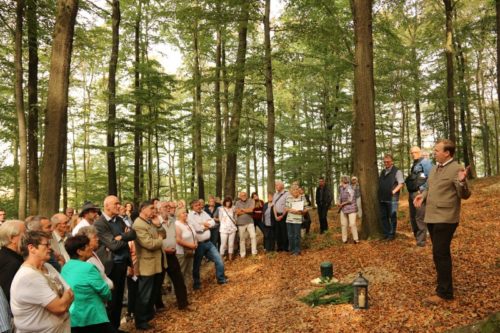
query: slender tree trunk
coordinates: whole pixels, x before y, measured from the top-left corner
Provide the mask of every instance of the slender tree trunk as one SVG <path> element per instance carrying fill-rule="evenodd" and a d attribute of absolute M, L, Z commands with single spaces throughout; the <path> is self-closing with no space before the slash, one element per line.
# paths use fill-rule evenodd
<path fill-rule="evenodd" d="M 24 220 L 26 216 L 27 192 L 27 144 L 26 119 L 24 109 L 23 80 L 22 53 L 23 44 L 22 41 L 23 30 L 24 0 L 16 0 L 16 16 L 15 41 L 15 100 L 18 125 L 19 149 L 19 181 L 18 216 L 19 220 Z"/>
<path fill-rule="evenodd" d="M 453 7 L 452 0 L 444 0 L 446 19 L 446 37 L 445 52 L 446 58 L 447 80 L 447 110 L 449 129 L 449 139 L 456 142 L 456 126 L 455 121 L 454 98 L 454 83 L 453 46 L 453 28 L 452 19 Z"/>
<path fill-rule="evenodd" d="M 139 1 L 139 12 L 137 15 L 135 23 L 135 42 L 134 40 L 135 58 L 134 83 L 136 103 L 135 108 L 134 139 L 134 206 L 137 208 L 142 199 L 142 191 L 141 182 L 143 170 L 142 167 L 142 127 L 143 129 L 142 120 L 142 106 L 139 92 L 141 87 L 140 80 L 140 36 L 141 12 L 141 7 L 142 5 Z"/>
<path fill-rule="evenodd" d="M 148 185 L 148 191 L 147 198 L 152 198 L 153 196 L 154 191 L 153 186 L 153 151 L 152 147 L 153 143 L 152 136 L 152 127 L 148 125 L 147 130 L 148 128 L 147 139 L 147 163 Z M 148 107 L 149 111 L 149 121 L 151 124 L 151 113 L 152 111 L 150 107 Z"/>
<path fill-rule="evenodd" d="M 472 149 L 472 143 L 470 114 L 470 110 L 468 96 L 468 87 L 466 77 L 466 66 L 467 66 L 461 43 L 457 37 L 457 57 L 458 75 L 460 99 L 460 113 L 462 144 L 462 149 L 464 156 L 464 161 L 465 165 L 470 166 L 469 178 L 473 179 L 477 177 L 475 164 L 474 161 Z"/>
<path fill-rule="evenodd" d="M 156 166 L 156 191 L 155 195 L 158 199 L 160 197 L 161 179 L 160 161 L 159 144 L 159 135 L 157 127 L 155 127 L 155 135 L 154 146 L 155 150 Z M 156 118 L 156 123 L 158 120 L 158 114 L 159 113 L 155 112 Z"/>
<path fill-rule="evenodd" d="M 497 68 L 496 72 L 497 76 L 497 95 L 498 109 L 500 112 L 500 37 L 499 39 L 500 31 L 500 0 L 496 0 L 496 42 L 497 50 L 496 54 L 497 64 Z M 497 165 L 497 173 L 499 172 L 498 167 Z M 497 158 L 497 162 L 498 164 L 498 160 Z"/>
<path fill-rule="evenodd" d="M 38 213 L 39 185 L 38 150 L 38 34 L 37 11 L 37 0 L 27 0 L 26 14 L 27 20 L 28 42 L 28 48 L 29 52 L 28 59 L 28 102 L 29 106 L 28 113 L 28 193 L 29 215 L 35 215 Z"/>
<path fill-rule="evenodd" d="M 373 180 L 378 179 L 376 148 L 375 124 L 373 62 L 372 14 L 372 0 L 350 0 L 354 19 L 355 47 L 354 90 L 354 130 L 353 134 L 354 146 L 354 170 L 357 175 L 361 184 L 361 194 L 363 210 L 361 238 L 381 238 L 381 230 L 379 222 L 378 182 Z"/>
<path fill-rule="evenodd" d="M 41 172 L 39 211 L 41 215 L 50 215 L 58 211 L 62 176 L 63 161 L 67 132 L 67 118 L 69 74 L 75 22 L 78 9 L 78 0 L 57 0 L 57 10 L 52 47 L 50 70 L 47 98 L 47 107 L 45 121 L 45 130 L 43 162 Z"/>
<path fill-rule="evenodd" d="M 116 116 L 116 76 L 119 48 L 119 27 L 121 18 L 120 9 L 120 4 L 119 0 L 113 0 L 112 5 L 112 43 L 110 60 L 109 65 L 108 92 L 108 111 L 107 134 L 107 156 L 108 178 L 108 195 L 117 195 L 118 191 L 117 186 L 116 161 L 115 146 Z"/>
<path fill-rule="evenodd" d="M 216 181 L 215 192 L 217 197 L 222 197 L 222 182 L 223 178 L 222 161 L 223 150 L 222 141 L 222 125 L 221 102 L 220 98 L 221 92 L 220 86 L 221 80 L 221 58 L 222 36 L 222 28 L 217 29 L 217 35 L 215 63 L 216 66 L 215 71 L 215 87 L 214 91 L 215 107 L 215 120 L 216 142 Z"/>
<path fill-rule="evenodd" d="M 238 37 L 238 46 L 234 76 L 235 78 L 235 85 L 230 126 L 227 145 L 227 160 L 226 167 L 225 194 L 235 198 L 235 190 L 237 174 L 237 153 L 239 145 L 239 128 L 243 102 L 243 97 L 245 78 L 245 68 L 247 44 L 247 35 L 249 16 L 250 5 L 249 0 L 241 0 L 241 16 Z"/>
<path fill-rule="evenodd" d="M 80 203 L 79 196 L 78 173 L 78 169 L 77 162 L 75 142 L 76 142 L 75 127 L 74 117 L 73 116 L 71 120 L 72 124 L 72 142 L 73 142 L 72 146 L 71 155 L 73 172 L 73 176 L 74 202 L 76 203 Z"/>
<path fill-rule="evenodd" d="M 14 161 L 13 165 L 14 169 L 14 202 L 19 202 L 19 142 L 18 137 L 15 137 L 13 144 L 13 151 Z"/>
<path fill-rule="evenodd" d="M 194 52 L 194 66 L 193 70 L 195 87 L 195 91 L 193 111 L 193 148 L 195 153 L 196 171 L 196 175 L 198 190 L 198 198 L 205 198 L 203 164 L 202 140 L 201 125 L 202 120 L 201 89 L 201 76 L 199 60 L 200 60 L 198 28 L 199 30 L 198 22 L 196 21 L 193 34 Z"/>
<path fill-rule="evenodd" d="M 482 63 L 483 51 L 479 49 L 477 57 L 477 62 L 475 74 L 475 83 L 477 98 L 477 105 L 480 123 L 483 153 L 484 162 L 485 176 L 491 176 L 492 174 L 491 163 L 490 159 L 489 138 L 489 129 L 487 115 L 485 110 L 483 106 L 484 95 L 482 92 L 484 88 L 482 85 L 482 68 L 481 70 Z"/>
<path fill-rule="evenodd" d="M 258 175 L 257 153 L 256 135 L 255 131 L 252 131 L 252 149 L 253 157 L 254 177 L 254 183 L 255 187 L 254 190 L 257 194 L 259 192 Z M 264 198 L 264 196 L 261 197 Z"/>
<path fill-rule="evenodd" d="M 221 57 L 223 90 L 222 99 L 223 126 L 224 130 L 223 136 L 224 144 L 223 142 L 224 150 L 224 159 L 222 169 L 222 183 L 225 184 L 226 174 L 226 166 L 224 162 L 227 162 L 227 151 L 229 131 L 229 119 L 230 121 L 229 112 L 229 81 L 226 64 L 226 57 L 225 40 L 223 34 L 221 45 Z"/>
<path fill-rule="evenodd" d="M 264 28 L 265 66 L 265 81 L 266 89 L 267 111 L 267 137 L 266 146 L 267 168 L 267 189 L 269 193 L 275 186 L 275 149 L 274 145 L 275 137 L 275 115 L 273 91 L 272 68 L 272 51 L 270 35 L 270 14 L 271 0 L 265 0 Z"/>
<path fill-rule="evenodd" d="M 326 147 L 325 166 L 324 174 L 325 178 L 327 184 L 333 184 L 332 171 L 333 142 L 332 141 L 333 120 L 332 114 L 330 110 L 330 101 L 329 88 L 325 79 L 323 90 L 323 95 L 322 110 L 325 123 L 324 124 L 324 142 Z"/>

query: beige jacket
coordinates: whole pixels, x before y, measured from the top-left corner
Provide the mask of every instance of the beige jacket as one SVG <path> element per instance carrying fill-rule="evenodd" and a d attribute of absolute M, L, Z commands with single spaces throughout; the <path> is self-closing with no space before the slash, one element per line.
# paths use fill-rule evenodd
<path fill-rule="evenodd" d="M 138 217 L 135 221 L 132 226 L 138 236 L 135 240 L 135 246 L 137 258 L 137 265 L 133 266 L 138 270 L 134 273 L 139 276 L 150 276 L 162 272 L 162 263 L 166 269 L 166 260 L 162 260 L 163 253 L 162 246 L 162 240 L 158 235 L 158 230 L 156 226 L 143 220 L 142 218 Z"/>
<path fill-rule="evenodd" d="M 428 180 L 428 188 L 423 193 L 423 197 L 426 203 L 426 208 L 424 221 L 427 223 L 459 223 L 460 217 L 461 199 L 468 199 L 471 194 L 467 181 L 461 183 L 458 179 L 458 171 L 465 169 L 454 160 L 440 169 L 436 166 L 431 169 Z"/>

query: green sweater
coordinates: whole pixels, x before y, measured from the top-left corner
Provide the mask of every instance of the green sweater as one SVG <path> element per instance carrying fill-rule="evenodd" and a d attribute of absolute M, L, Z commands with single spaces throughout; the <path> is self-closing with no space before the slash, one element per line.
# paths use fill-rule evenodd
<path fill-rule="evenodd" d="M 70 286 L 74 293 L 74 300 L 69 310 L 71 322 L 71 327 L 81 327 L 109 322 L 105 307 L 104 302 L 111 299 L 111 291 L 106 283 L 102 278 L 97 268 L 90 263 L 75 259 L 71 259 L 63 267 L 61 274 L 65 280 Z"/>

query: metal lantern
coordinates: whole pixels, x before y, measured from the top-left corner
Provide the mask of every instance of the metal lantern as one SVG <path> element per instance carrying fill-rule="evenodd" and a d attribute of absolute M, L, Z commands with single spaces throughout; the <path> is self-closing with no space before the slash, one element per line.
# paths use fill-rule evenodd
<path fill-rule="evenodd" d="M 320 264 L 321 278 L 322 280 L 326 280 L 328 281 L 332 279 L 333 277 L 333 264 L 330 262 L 324 262 Z"/>
<path fill-rule="evenodd" d="M 354 293 L 353 305 L 354 309 L 368 309 L 368 280 L 363 277 L 361 271 L 358 276 L 353 282 L 352 284 Z"/>

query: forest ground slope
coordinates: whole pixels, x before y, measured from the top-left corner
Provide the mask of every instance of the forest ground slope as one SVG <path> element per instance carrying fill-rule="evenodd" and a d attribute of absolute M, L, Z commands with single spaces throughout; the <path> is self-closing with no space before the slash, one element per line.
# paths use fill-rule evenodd
<path fill-rule="evenodd" d="M 213 264 L 204 264 L 203 286 L 201 291 L 189 294 L 192 311 L 178 311 L 173 305 L 175 298 L 169 294 L 167 298 L 168 310 L 158 315 L 153 322 L 156 332 L 376 332 L 442 332 L 452 328 L 470 324 L 500 310 L 500 215 L 499 211 L 500 187 L 500 176 L 472 181 L 472 198 L 463 202 L 462 219 L 452 244 L 453 267 L 456 299 L 440 307 L 424 306 L 421 301 L 434 293 L 435 275 L 430 242 L 423 248 L 416 247 L 408 220 L 408 205 L 406 196 L 401 199 L 397 239 L 391 242 L 375 241 L 362 241 L 359 245 L 350 244 L 344 245 L 340 240 L 339 220 L 335 208 L 329 212 L 330 234 L 318 235 L 317 213 L 312 212 L 314 233 L 305 242 L 307 247 L 299 257 L 283 253 L 261 254 L 255 258 L 238 259 L 226 264 L 226 274 L 230 280 L 229 284 L 220 286 L 215 283 Z M 351 304 L 317 306 L 312 308 L 297 299 L 315 289 L 309 281 L 319 276 L 320 262 L 331 261 L 334 265 L 334 276 L 344 282 L 351 282 L 358 271 L 364 271 L 370 282 L 369 290 L 370 306 L 368 311 L 353 310 Z"/>

